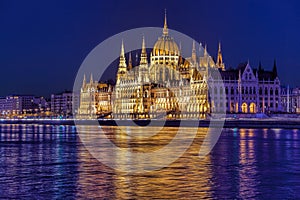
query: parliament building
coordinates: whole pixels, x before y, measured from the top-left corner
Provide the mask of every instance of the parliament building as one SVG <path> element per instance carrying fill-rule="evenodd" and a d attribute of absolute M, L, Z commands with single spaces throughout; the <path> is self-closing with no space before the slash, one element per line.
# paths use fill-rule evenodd
<path fill-rule="evenodd" d="M 150 55 L 147 54 L 145 42 L 145 37 L 142 38 L 141 51 L 138 64 L 134 67 L 131 56 L 131 51 L 128 55 L 128 63 L 126 60 L 124 43 L 122 42 L 118 68 L 115 85 L 94 81 L 91 74 L 89 82 L 84 75 L 80 96 L 80 103 L 78 111 L 79 117 L 86 118 L 96 117 L 103 118 L 126 119 L 159 119 L 163 118 L 172 119 L 203 119 L 212 113 L 257 113 L 276 112 L 281 111 L 280 98 L 280 84 L 275 63 L 272 71 L 264 71 L 260 65 L 258 69 L 252 69 L 249 62 L 239 66 L 237 69 L 230 69 L 226 70 L 223 61 L 222 52 L 220 43 L 216 61 L 207 53 L 206 45 L 202 55 L 197 55 L 194 41 L 192 45 L 191 56 L 187 58 L 181 57 L 181 50 L 173 38 L 169 34 L 166 15 L 165 16 L 162 34 L 154 45 Z"/>

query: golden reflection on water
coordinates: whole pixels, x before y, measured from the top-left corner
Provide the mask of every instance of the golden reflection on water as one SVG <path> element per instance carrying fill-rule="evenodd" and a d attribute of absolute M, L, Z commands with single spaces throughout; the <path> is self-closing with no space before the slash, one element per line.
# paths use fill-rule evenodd
<path fill-rule="evenodd" d="M 199 128 L 195 139 L 192 144 L 184 154 L 180 158 L 163 169 L 142 173 L 135 174 L 122 172 L 127 171 L 126 167 L 130 167 L 131 162 L 130 159 L 132 155 L 130 151 L 121 151 L 112 158 L 117 165 L 121 166 L 121 171 L 117 171 L 109 168 L 98 162 L 94 159 L 93 164 L 98 170 L 99 174 L 96 179 L 93 173 L 93 180 L 89 180 L 89 176 L 86 171 L 79 174 L 79 185 L 94 185 L 93 193 L 89 190 L 88 197 L 106 197 L 116 199 L 160 199 L 165 198 L 172 199 L 185 198 L 192 199 L 211 198 L 211 183 L 212 177 L 210 156 L 206 156 L 204 159 L 200 159 L 198 155 L 200 147 L 208 129 L 206 128 Z M 120 147 L 125 148 L 131 148 L 133 152 L 137 151 L 142 152 L 154 151 L 169 143 L 177 132 L 178 128 L 171 127 L 162 129 L 156 134 L 147 139 L 140 136 L 129 135 L 120 130 L 118 127 L 109 127 L 106 133 L 111 140 Z M 83 166 L 86 160 L 91 160 L 91 155 L 85 151 L 81 151 L 79 156 L 82 164 Z M 113 191 L 113 194 L 106 196 L 105 190 L 102 185 L 107 186 L 109 191 Z M 138 132 L 139 127 L 131 127 L 131 133 Z M 152 127 L 142 131 L 155 131 Z M 160 158 L 156 159 L 148 162 L 159 162 Z M 184 128 L 187 133 L 191 131 L 190 128 Z"/>

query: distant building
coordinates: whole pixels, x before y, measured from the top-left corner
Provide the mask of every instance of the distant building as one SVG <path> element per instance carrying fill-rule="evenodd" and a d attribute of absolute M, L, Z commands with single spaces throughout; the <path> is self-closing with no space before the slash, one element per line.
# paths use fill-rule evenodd
<path fill-rule="evenodd" d="M 4 98 L 0 98 L 0 111 L 2 115 L 20 115 L 34 112 L 36 106 L 33 101 L 34 101 L 34 96 L 30 95 L 11 95 Z"/>
<path fill-rule="evenodd" d="M 283 110 L 283 112 L 292 113 L 300 113 L 300 87 L 295 88 L 283 87 L 281 93 L 281 99 Z"/>
<path fill-rule="evenodd" d="M 6 97 L 0 97 L 0 116 L 4 115 L 5 114 L 6 102 Z"/>
<path fill-rule="evenodd" d="M 72 107 L 73 111 L 72 110 L 73 114 L 77 114 L 79 109 L 80 103 L 80 91 L 75 91 L 75 92 L 73 91 L 72 101 L 73 103 Z"/>
<path fill-rule="evenodd" d="M 72 92 L 68 91 L 65 92 L 57 94 L 52 94 L 51 97 L 51 112 L 54 114 L 52 115 L 63 116 L 72 116 L 72 96 L 73 96 Z"/>
<path fill-rule="evenodd" d="M 34 105 L 35 103 L 36 110 L 37 108 L 39 112 L 43 112 L 50 111 L 50 102 L 48 102 L 45 98 L 41 96 L 42 97 L 35 97 L 33 100 Z"/>

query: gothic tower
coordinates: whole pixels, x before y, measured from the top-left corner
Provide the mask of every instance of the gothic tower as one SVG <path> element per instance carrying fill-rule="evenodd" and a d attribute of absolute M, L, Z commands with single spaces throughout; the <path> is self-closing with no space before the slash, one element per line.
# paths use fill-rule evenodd
<path fill-rule="evenodd" d="M 124 76 L 126 74 L 127 70 L 126 59 L 125 57 L 124 44 L 122 39 L 121 51 L 120 56 L 119 66 L 117 74 L 117 82 L 121 80 L 119 79 Z"/>

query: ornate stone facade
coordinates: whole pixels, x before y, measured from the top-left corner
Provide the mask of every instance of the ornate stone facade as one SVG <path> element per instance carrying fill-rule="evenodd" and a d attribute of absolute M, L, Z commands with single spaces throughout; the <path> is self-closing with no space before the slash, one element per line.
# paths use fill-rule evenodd
<path fill-rule="evenodd" d="M 139 65 L 132 68 L 131 61 L 131 55 L 129 55 L 129 63 L 127 68 L 124 50 L 124 45 L 122 41 L 120 60 L 116 82 L 113 105 L 113 118 L 132 118 L 136 119 L 147 118 L 195 118 L 205 118 L 210 109 L 208 101 L 207 74 L 209 67 L 216 67 L 212 59 L 207 53 L 206 48 L 203 57 L 197 58 L 195 47 L 193 43 L 193 53 L 191 58 L 183 59 L 180 54 L 181 52 L 173 38 L 169 36 L 166 16 L 162 35 L 155 44 L 150 56 L 150 64 L 148 61 L 144 37 L 142 41 L 141 55 Z"/>
<path fill-rule="evenodd" d="M 161 118 L 176 119 L 174 118 L 195 119 L 206 118 L 208 114 L 212 112 L 245 113 L 276 112 L 281 110 L 280 99 L 280 84 L 275 64 L 272 72 L 265 71 L 260 67 L 257 69 L 252 69 L 249 63 L 236 69 L 225 70 L 220 43 L 216 63 L 208 53 L 206 44 L 201 55 L 197 55 L 195 45 L 193 41 L 191 57 L 187 58 L 182 58 L 180 49 L 174 40 L 169 34 L 166 15 L 165 18 L 163 32 L 162 36 L 156 42 L 150 54 L 150 59 L 148 59 L 144 36 L 142 39 L 142 45 L 139 63 L 137 66 L 133 66 L 131 56 L 131 51 L 128 55 L 128 64 L 126 60 L 124 43 L 122 40 L 119 65 L 116 77 L 116 83 L 114 86 L 93 81 L 92 76 L 88 84 L 84 77 L 81 93 L 81 101 L 79 109 L 79 115 L 89 117 L 96 115 L 99 117 L 109 117 L 117 119 L 136 119 Z"/>
<path fill-rule="evenodd" d="M 214 76 L 210 75 L 208 80 L 209 86 L 209 90 L 214 101 L 211 102 L 212 111 L 219 112 L 219 109 L 226 109 L 226 113 L 269 113 L 280 112 L 282 111 L 281 98 L 281 90 L 280 81 L 277 75 L 277 70 L 275 62 L 272 71 L 265 71 L 260 65 L 258 69 L 253 69 L 248 62 L 242 64 L 236 69 L 231 69 L 220 71 L 221 75 L 219 79 L 213 78 Z M 225 88 L 220 87 L 221 83 Z M 227 101 L 223 101 L 225 97 Z"/>

